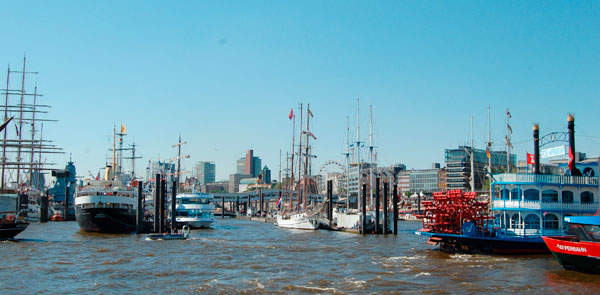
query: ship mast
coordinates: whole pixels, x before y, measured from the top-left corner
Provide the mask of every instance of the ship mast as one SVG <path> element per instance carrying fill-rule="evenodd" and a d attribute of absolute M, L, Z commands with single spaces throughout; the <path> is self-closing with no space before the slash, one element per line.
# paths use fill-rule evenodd
<path fill-rule="evenodd" d="M 358 175 L 357 184 L 357 199 L 358 209 L 362 208 L 362 201 L 360 196 L 361 188 L 361 174 L 360 153 L 360 138 L 359 117 L 359 97 L 357 97 L 357 104 L 356 125 L 356 144 L 357 166 Z M 365 212 L 362 213 L 365 214 Z"/>
<path fill-rule="evenodd" d="M 492 204 L 493 199 L 492 198 L 492 165 L 491 154 L 492 150 L 491 133 L 490 120 L 491 122 L 490 111 L 490 107 L 488 104 L 488 140 L 486 144 L 487 146 L 487 150 L 486 154 L 488 155 L 488 168 L 489 188 L 489 192 L 490 200 L 489 204 Z"/>
<path fill-rule="evenodd" d="M 309 177 L 308 168 L 308 162 L 310 157 L 309 150 L 309 133 L 310 135 L 309 127 L 309 123 L 310 119 L 312 116 L 312 114 L 310 110 L 310 104 L 307 104 L 307 122 L 306 137 L 305 158 L 304 179 L 304 194 L 305 196 L 303 200 L 303 206 L 305 210 L 307 207 L 307 200 L 309 196 L 308 187 L 308 175 Z"/>
<path fill-rule="evenodd" d="M 373 206 L 373 147 L 373 133 L 372 112 L 372 105 L 370 105 L 370 144 L 369 148 L 370 156 L 370 169 L 369 173 L 370 183 L 370 187 L 369 192 L 370 194 L 369 205 L 371 209 Z"/>
<path fill-rule="evenodd" d="M 506 138 L 506 147 L 507 167 L 507 173 L 510 173 L 511 169 L 510 164 L 510 150 L 512 146 L 511 141 L 511 137 L 512 129 L 509 123 L 510 118 L 512 117 L 510 113 L 508 107 L 506 110 L 506 118 L 507 130 L 505 140 Z"/>
<path fill-rule="evenodd" d="M 470 179 L 471 192 L 474 192 L 475 190 L 475 177 L 474 164 L 474 160 L 475 152 L 474 154 L 473 135 L 473 118 L 471 115 L 471 144 L 470 148 L 471 152 L 470 156 L 471 172 L 471 181 Z"/>
<path fill-rule="evenodd" d="M 349 116 L 347 116 L 347 140 L 346 147 L 347 145 L 346 158 L 346 210 L 350 209 L 349 208 L 349 195 L 350 197 L 349 188 L 349 182 L 350 162 L 349 158 L 350 154 L 350 135 L 349 120 Z"/>
<path fill-rule="evenodd" d="M 4 121 L 5 123 L 8 119 L 8 109 L 9 89 L 10 73 L 11 73 L 10 69 L 10 65 L 9 63 L 7 74 L 6 93 L 5 97 L 4 116 Z M 7 129 L 6 127 L 3 131 L 4 141 L 3 139 L 2 148 L 3 152 L 2 153 L 2 162 L 4 163 L 7 161 L 6 156 L 6 147 L 7 133 Z M 0 191 L 2 193 L 4 193 L 5 183 L 5 165 L 2 165 L 2 177 Z"/>
<path fill-rule="evenodd" d="M 288 195 L 291 190 L 293 190 L 293 184 L 295 183 L 294 174 L 294 159 L 295 139 L 295 117 L 296 117 L 292 112 L 292 122 L 293 120 L 292 129 L 292 142 L 291 163 L 291 176 L 288 180 L 287 186 L 288 188 Z M 293 210 L 294 208 L 294 198 L 290 196 L 288 196 L 290 200 L 290 209 Z M 292 111 L 293 113 L 293 109 L 292 107 Z"/>
<path fill-rule="evenodd" d="M 302 156 L 302 138 L 301 134 L 302 129 L 303 107 L 302 103 L 300 103 L 300 131 L 299 138 L 298 159 L 298 183 L 296 188 L 298 196 L 298 201 L 297 205 L 299 208 L 302 201 L 301 182 L 301 176 Z"/>

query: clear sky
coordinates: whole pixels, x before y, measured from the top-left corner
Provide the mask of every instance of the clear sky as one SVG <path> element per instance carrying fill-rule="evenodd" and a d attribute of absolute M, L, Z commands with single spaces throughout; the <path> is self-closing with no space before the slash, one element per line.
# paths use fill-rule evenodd
<path fill-rule="evenodd" d="M 473 115 L 475 147 L 483 148 L 487 137 L 487 108 L 490 104 L 493 150 L 504 150 L 505 111 L 510 108 L 513 144 L 519 159 L 525 159 L 525 151 L 533 152 L 532 123 L 539 123 L 542 135 L 554 131 L 566 131 L 567 112 L 575 113 L 578 150 L 597 157 L 600 147 L 600 33 L 600 3 L 593 1 L 172 1 L 4 1 L 0 13 L 0 63 L 20 71 L 25 52 L 29 70 L 41 72 L 27 79 L 29 89 L 37 81 L 43 102 L 53 107 L 48 117 L 61 120 L 44 126 L 44 136 L 63 148 L 66 154 L 46 158 L 62 167 L 71 154 L 82 177 L 103 167 L 112 145 L 112 124 L 125 123 L 128 143 L 134 140 L 143 159 L 136 163 L 140 174 L 150 160 L 173 158 L 179 133 L 188 143 L 183 150 L 192 157 L 183 164 L 188 167 L 201 160 L 216 161 L 217 179 L 225 179 L 235 171 L 235 161 L 252 148 L 278 179 L 279 153 L 291 150 L 290 108 L 309 102 L 314 116 L 310 127 L 318 139 L 314 142 L 315 168 L 327 160 L 343 160 L 346 134 L 346 116 L 350 116 L 351 136 L 355 140 L 356 96 L 360 97 L 361 140 L 368 141 L 368 106 L 373 105 L 375 144 L 380 164 L 404 163 L 410 168 L 429 168 L 433 162 L 444 162 L 444 149 L 470 142 L 469 118 Z M 1 67 L 0 81 L 6 81 L 6 67 Z"/>

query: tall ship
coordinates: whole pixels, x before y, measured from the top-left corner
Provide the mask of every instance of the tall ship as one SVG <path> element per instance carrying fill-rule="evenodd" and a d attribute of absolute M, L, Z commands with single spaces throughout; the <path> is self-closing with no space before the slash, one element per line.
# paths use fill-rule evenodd
<path fill-rule="evenodd" d="M 289 202 L 283 202 L 281 209 L 276 216 L 276 224 L 278 227 L 292 229 L 315 230 L 319 227 L 318 217 L 316 216 L 317 212 L 311 212 L 308 201 L 309 195 L 314 182 L 309 176 L 309 162 L 312 156 L 309 152 L 310 147 L 309 142 L 310 137 L 316 140 L 314 134 L 310 132 L 310 119 L 313 115 L 308 104 L 307 111 L 306 130 L 300 129 L 298 151 L 297 179 L 294 178 L 294 166 L 295 130 L 295 116 L 292 109 L 288 117 L 293 122 L 292 151 L 291 168 L 292 172 L 291 177 L 288 181 L 286 192 L 289 198 Z M 288 193 L 295 187 L 296 192 L 297 200 L 293 200 L 293 194 Z M 302 112 L 303 114 L 302 104 L 300 104 L 300 126 L 302 126 Z M 306 141 L 304 147 L 302 144 L 302 138 L 304 134 Z M 302 178 L 301 174 L 304 174 L 304 178 Z"/>
<path fill-rule="evenodd" d="M 561 138 L 568 142 L 569 160 L 567 165 L 557 164 L 553 174 L 542 174 L 540 167 L 540 147 L 539 128 L 537 124 L 533 127 L 534 153 L 529 161 L 533 166 L 533 173 L 504 173 L 491 175 L 491 199 L 483 200 L 477 198 L 475 193 L 465 193 L 454 191 L 434 194 L 434 201 L 424 202 L 424 212 L 419 216 L 423 221 L 423 228 L 415 233 L 429 238 L 428 243 L 440 246 L 443 251 L 494 254 L 549 254 L 550 252 L 543 239 L 544 236 L 565 236 L 567 226 L 564 219 L 573 216 L 591 216 L 599 209 L 598 194 L 598 160 L 576 162 L 575 156 L 574 123 L 573 115 L 568 115 L 568 133 L 551 134 L 553 138 Z"/>
<path fill-rule="evenodd" d="M 176 208 L 176 220 L 178 225 L 187 225 L 191 228 L 210 228 L 215 221 L 214 213 L 215 211 L 214 197 L 212 194 L 200 193 L 181 193 L 176 196 L 177 205 Z"/>
<path fill-rule="evenodd" d="M 136 185 L 136 181 L 134 173 L 128 174 L 121 172 L 122 160 L 121 151 L 123 151 L 122 144 L 122 136 L 125 135 L 125 128 L 122 124 L 120 133 L 116 132 L 115 126 L 114 137 L 119 136 L 120 147 L 113 146 L 113 165 L 107 165 L 102 179 L 98 176 L 94 179 L 89 179 L 87 183 L 79 188 L 75 194 L 75 217 L 78 224 L 83 231 L 105 233 L 128 233 L 136 230 L 137 194 Z"/>

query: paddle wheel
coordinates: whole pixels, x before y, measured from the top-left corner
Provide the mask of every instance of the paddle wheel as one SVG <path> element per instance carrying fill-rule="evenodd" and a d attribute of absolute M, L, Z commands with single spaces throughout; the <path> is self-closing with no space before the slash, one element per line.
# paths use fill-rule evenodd
<path fill-rule="evenodd" d="M 476 200 L 476 192 L 464 192 L 461 190 L 452 190 L 445 192 L 439 192 L 433 193 L 434 197 L 432 201 L 423 201 L 422 204 L 425 207 L 422 214 L 416 216 L 422 220 L 423 224 L 423 231 L 450 234 L 463 234 L 474 235 L 477 233 L 483 233 L 487 221 L 494 218 L 488 214 L 488 202 L 484 202 Z"/>

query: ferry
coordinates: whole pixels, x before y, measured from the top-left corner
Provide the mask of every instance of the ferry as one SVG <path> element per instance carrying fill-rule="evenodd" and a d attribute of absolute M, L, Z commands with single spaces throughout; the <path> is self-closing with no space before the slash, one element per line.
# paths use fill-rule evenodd
<path fill-rule="evenodd" d="M 563 220 L 568 223 L 569 228 L 567 236 L 543 237 L 546 244 L 554 256 L 565 269 L 583 272 L 600 274 L 600 216 L 589 216 L 567 217 Z"/>
<path fill-rule="evenodd" d="M 134 232 L 136 228 L 137 193 L 134 187 L 130 183 L 130 179 L 124 174 L 112 179 L 112 168 L 109 164 L 106 169 L 106 175 L 104 180 L 92 180 L 86 185 L 78 189 L 75 195 L 75 216 L 79 226 L 83 231 L 105 233 L 127 233 Z"/>
<path fill-rule="evenodd" d="M 210 228 L 215 221 L 214 213 L 215 213 L 214 197 L 212 194 L 200 193 L 183 193 L 176 196 L 177 205 L 176 210 L 176 220 L 178 225 L 186 225 L 192 228 Z"/>

